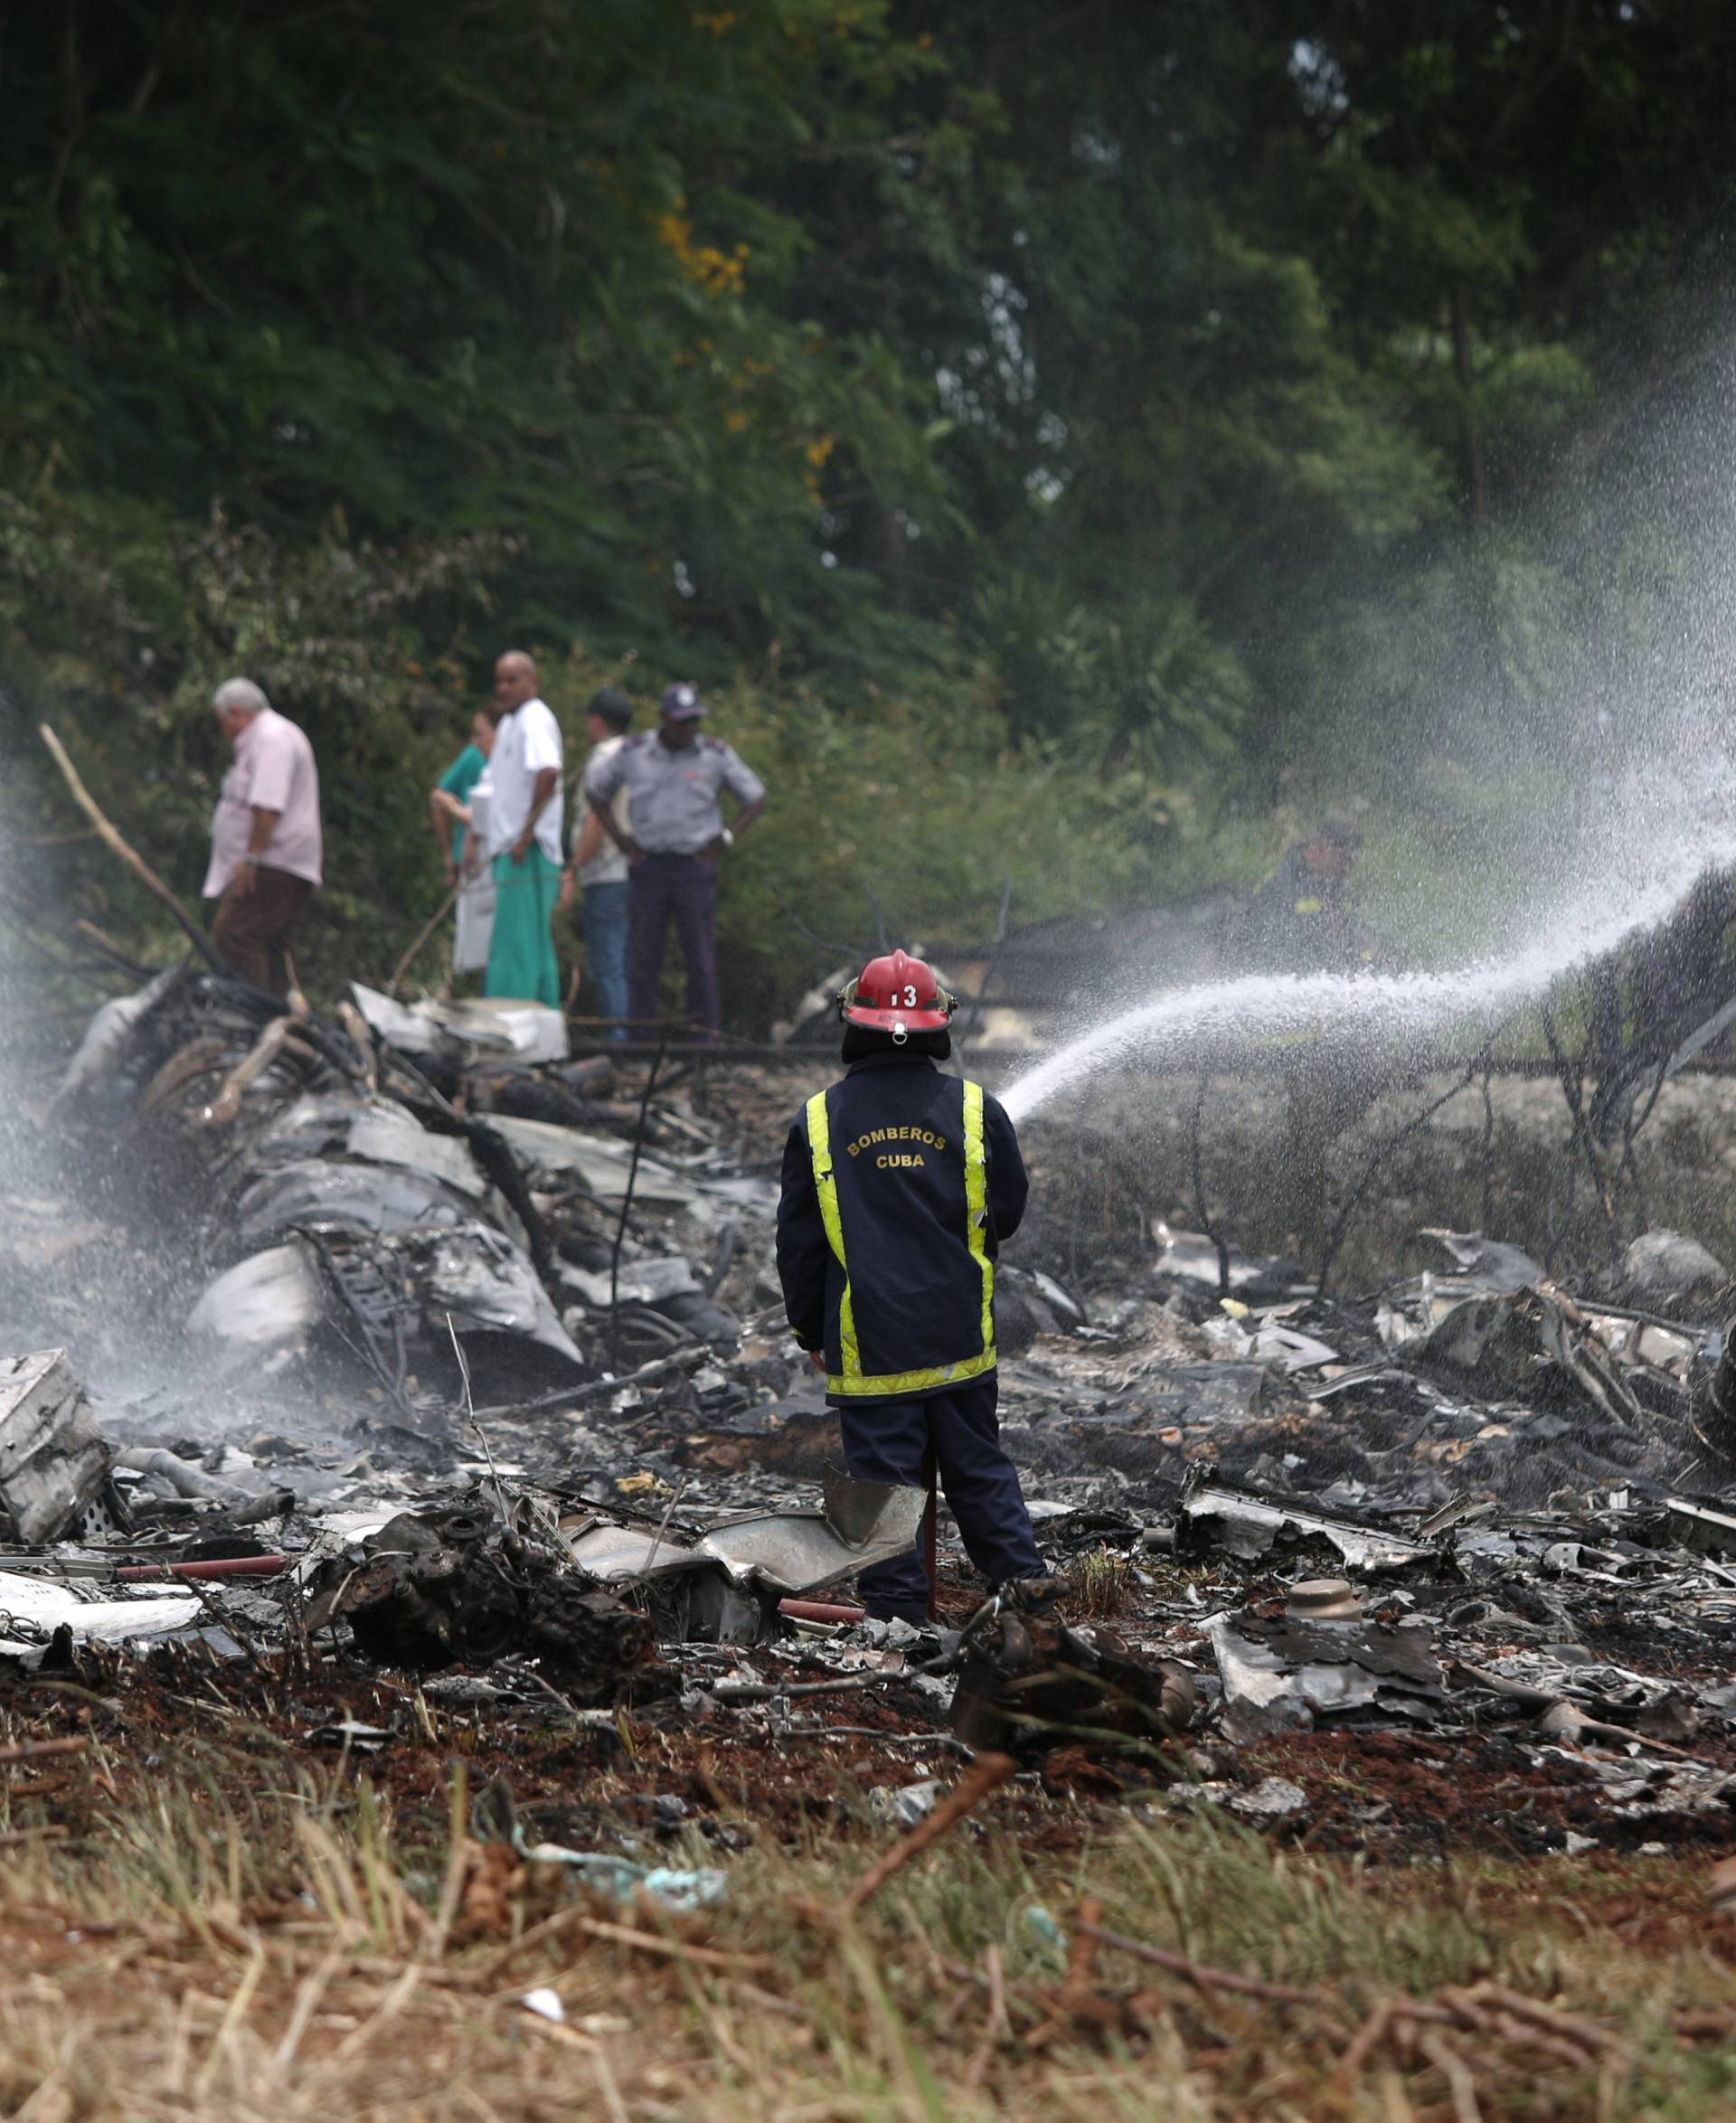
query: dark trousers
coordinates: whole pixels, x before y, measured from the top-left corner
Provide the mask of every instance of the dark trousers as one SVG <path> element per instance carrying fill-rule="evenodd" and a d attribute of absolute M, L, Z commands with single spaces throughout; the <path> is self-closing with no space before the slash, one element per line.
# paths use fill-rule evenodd
<path fill-rule="evenodd" d="M 701 1037 L 714 1040 L 721 1024 L 721 1003 L 715 947 L 717 872 L 715 863 L 690 855 L 647 854 L 631 868 L 628 909 L 629 1011 L 637 1037 L 644 1038 L 660 1015 L 660 984 L 666 929 L 673 915 L 687 968 L 687 1016 L 702 1029 Z"/>
<path fill-rule="evenodd" d="M 279 997 L 287 996 L 291 984 L 291 949 L 296 933 L 315 887 L 308 880 L 262 864 L 256 867 L 254 890 L 241 898 L 224 896 L 216 901 L 212 928 L 212 945 L 226 966 L 252 986 Z"/>
<path fill-rule="evenodd" d="M 627 930 L 630 882 L 618 879 L 582 886 L 581 917 L 588 967 L 598 995 L 600 1014 L 608 1019 L 625 1020 L 630 1013 L 627 975 Z M 616 1023 L 608 1033 L 609 1040 L 623 1041 L 629 1035 L 627 1024 Z"/>
<path fill-rule="evenodd" d="M 853 1477 L 911 1486 L 923 1485 L 925 1457 L 932 1448 L 942 1488 L 973 1565 L 994 1585 L 1040 1576 L 1044 1571 L 1014 1467 L 998 1441 L 997 1379 L 991 1375 L 920 1400 L 856 1406 L 838 1404 L 846 1470 Z M 927 1618 L 929 1589 L 920 1537 L 908 1554 L 861 1571 L 856 1583 L 870 1617 L 921 1622 Z"/>

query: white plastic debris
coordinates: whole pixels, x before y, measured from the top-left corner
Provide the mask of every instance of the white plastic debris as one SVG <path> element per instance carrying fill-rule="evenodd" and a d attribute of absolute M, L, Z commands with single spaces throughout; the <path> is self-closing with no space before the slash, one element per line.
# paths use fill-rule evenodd
<path fill-rule="evenodd" d="M 1225 1802 L 1231 1811 L 1258 1822 L 1274 1822 L 1293 1819 L 1308 1811 L 1307 1792 L 1291 1780 L 1276 1775 L 1266 1777 L 1250 1789 L 1235 1791 Z"/>
<path fill-rule="evenodd" d="M 0 1573 L 0 1652 L 14 1656 L 37 1653 L 54 1630 L 66 1624 L 76 1640 L 118 1644 L 127 1639 L 163 1636 L 196 1625 L 203 1609 L 197 1596 L 143 1588 L 129 1596 L 104 1587 L 104 1593 L 90 1599 L 75 1584 L 7 1571 Z"/>
<path fill-rule="evenodd" d="M 1299 1331 L 1267 1319 L 1260 1324 L 1247 1351 L 1252 1362 L 1278 1364 L 1288 1374 L 1337 1361 L 1337 1352 L 1328 1345 Z"/>
<path fill-rule="evenodd" d="M 899 1828 L 914 1828 L 918 1822 L 924 1822 L 934 1810 L 934 1802 L 940 1797 L 940 1779 L 929 1777 L 923 1783 L 907 1783 L 901 1792 L 892 1792 L 892 1805 L 887 1806 L 887 1816 Z"/>
<path fill-rule="evenodd" d="M 524 1064 L 567 1059 L 570 1050 L 564 1017 L 558 1009 L 533 1002 L 498 998 L 428 999 L 408 1006 L 359 983 L 351 983 L 351 995 L 370 1028 L 405 1053 L 445 1056 L 459 1060 L 510 1059 Z"/>
<path fill-rule="evenodd" d="M 721 1901 L 728 1891 L 728 1874 L 720 1868 L 647 1868 L 623 1858 L 605 1854 L 575 1851 L 564 1845 L 549 1843 L 528 1845 L 521 1839 L 515 1846 L 528 1862 L 565 1866 L 593 1887 L 626 1905 L 641 1892 L 672 1910 L 689 1912 Z"/>

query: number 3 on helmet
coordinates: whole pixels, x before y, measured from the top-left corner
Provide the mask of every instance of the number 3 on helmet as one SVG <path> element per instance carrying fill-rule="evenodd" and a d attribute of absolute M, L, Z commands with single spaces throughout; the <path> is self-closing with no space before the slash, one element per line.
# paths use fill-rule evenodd
<path fill-rule="evenodd" d="M 908 1033 L 945 1029 L 957 1006 L 955 998 L 941 986 L 931 967 L 899 950 L 871 960 L 854 979 L 846 984 L 837 998 L 841 1020 L 867 1028 L 889 1031 L 900 1039 Z"/>

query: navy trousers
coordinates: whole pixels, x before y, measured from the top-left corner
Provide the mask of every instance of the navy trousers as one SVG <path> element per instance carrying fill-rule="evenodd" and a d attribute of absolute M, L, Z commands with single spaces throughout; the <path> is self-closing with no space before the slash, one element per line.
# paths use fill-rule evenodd
<path fill-rule="evenodd" d="M 715 944 L 717 866 L 692 855 L 648 854 L 635 863 L 629 875 L 628 934 L 630 1010 L 636 1039 L 646 1039 L 659 1016 L 661 972 L 667 926 L 673 915 L 685 960 L 687 975 L 687 1015 L 699 1029 L 697 1038 L 714 1042 L 721 1022 L 721 1004 Z"/>
<path fill-rule="evenodd" d="M 855 1477 L 910 1486 L 923 1485 L 925 1456 L 932 1447 L 943 1491 L 973 1564 L 993 1585 L 1040 1576 L 1044 1571 L 1014 1467 L 998 1441 L 997 1377 L 991 1375 L 920 1400 L 838 1406 L 847 1473 Z M 863 1571 L 856 1582 L 870 1618 L 922 1622 L 928 1616 L 929 1590 L 920 1536 L 908 1554 Z"/>

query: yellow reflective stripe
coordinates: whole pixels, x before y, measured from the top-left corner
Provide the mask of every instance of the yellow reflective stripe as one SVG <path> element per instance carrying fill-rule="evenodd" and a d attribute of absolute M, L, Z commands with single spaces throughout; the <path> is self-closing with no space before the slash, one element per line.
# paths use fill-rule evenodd
<path fill-rule="evenodd" d="M 841 1359 L 846 1379 L 862 1375 L 836 1184 L 831 1161 L 826 1094 L 823 1090 L 809 1099 L 807 1109 L 811 1158 L 816 1188 L 827 1241 L 845 1276 L 840 1312 Z"/>
<path fill-rule="evenodd" d="M 994 1266 L 986 1250 L 987 1203 L 986 1163 L 984 1122 L 984 1095 L 981 1086 L 967 1080 L 963 1085 L 964 1146 L 968 1248 L 978 1264 L 982 1284 L 981 1332 L 983 1351 L 992 1363 L 994 1345 Z"/>
<path fill-rule="evenodd" d="M 826 1236 L 840 1265 L 846 1265 L 835 1177 L 831 1169 L 828 1116 L 825 1090 L 816 1093 L 807 1101 L 807 1115 L 812 1165 Z"/>
<path fill-rule="evenodd" d="M 831 1393 L 848 1396 L 900 1396 L 932 1390 L 975 1378 L 996 1367 L 996 1352 L 991 1345 L 979 1355 L 948 1366 L 888 1374 L 828 1377 L 827 1389 Z"/>

